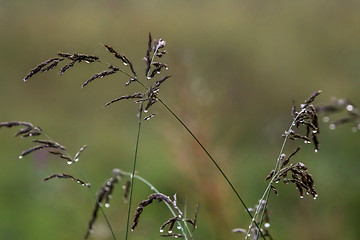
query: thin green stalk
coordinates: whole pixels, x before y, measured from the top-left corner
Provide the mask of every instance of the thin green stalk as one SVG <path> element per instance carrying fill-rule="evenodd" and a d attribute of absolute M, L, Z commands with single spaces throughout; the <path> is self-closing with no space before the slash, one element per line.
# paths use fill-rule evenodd
<path fill-rule="evenodd" d="M 137 160 L 139 143 L 140 137 L 141 125 L 142 121 L 141 119 L 142 115 L 142 111 L 140 111 L 139 113 L 139 117 L 137 135 L 136 144 L 134 157 L 132 173 L 130 177 L 131 177 L 131 182 L 129 200 L 129 204 L 127 218 L 126 230 L 126 234 L 125 239 L 127 240 L 128 238 L 129 227 L 130 221 L 130 215 L 132 203 L 133 193 L 134 179 L 136 166 Z M 141 109 L 142 110 L 142 106 Z"/>
<path fill-rule="evenodd" d="M 253 217 L 247 206 L 242 198 L 229 179 L 219 165 L 212 156 L 198 139 L 194 134 L 185 124 L 162 100 L 158 98 L 158 99 L 163 105 L 177 120 L 186 130 L 199 145 L 205 153 L 210 159 L 217 169 L 221 174 L 231 188 L 232 190 L 240 201 L 243 206 L 246 210 L 251 219 L 253 219 Z M 256 228 L 260 229 L 257 223 L 255 222 Z M 262 236 L 264 240 L 265 238 L 265 237 L 260 230 L 260 232 Z"/>

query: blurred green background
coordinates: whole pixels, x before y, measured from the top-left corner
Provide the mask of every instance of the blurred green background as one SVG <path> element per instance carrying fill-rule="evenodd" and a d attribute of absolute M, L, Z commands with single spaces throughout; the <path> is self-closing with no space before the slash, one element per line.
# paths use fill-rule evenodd
<path fill-rule="evenodd" d="M 291 122 L 292 99 L 299 104 L 320 88 L 323 92 L 317 99 L 317 104 L 327 104 L 332 96 L 351 99 L 355 104 L 359 103 L 360 71 L 360 1 L 327 0 L 311 1 L 137 1 L 90 1 L 0 0 L 0 121 L 27 121 L 39 126 L 53 139 L 66 146 L 69 153 L 74 155 L 83 144 L 89 145 L 80 160 L 77 168 L 53 157 L 39 153 L 30 155 L 20 160 L 17 155 L 32 145 L 28 139 L 14 138 L 15 129 L 0 129 L 0 239 L 82 239 L 95 202 L 88 190 L 70 181 L 55 180 L 43 183 L 42 179 L 50 174 L 65 172 L 80 177 L 79 169 L 86 175 L 94 189 L 98 189 L 111 175 L 113 167 L 131 171 L 136 139 L 137 121 L 137 106 L 126 101 L 104 109 L 105 102 L 137 90 L 135 85 L 125 88 L 126 77 L 115 75 L 95 81 L 83 90 L 80 85 L 95 73 L 105 70 L 106 66 L 101 64 L 80 64 L 60 77 L 57 70 L 33 76 L 26 84 L 22 80 L 31 68 L 61 51 L 93 54 L 113 63 L 118 63 L 99 43 L 107 43 L 130 58 L 139 73 L 143 72 L 148 32 L 167 41 L 168 54 L 162 59 L 170 66 L 168 71 L 173 77 L 162 86 L 160 96 L 189 126 L 214 156 L 249 206 L 253 207 L 261 196 L 266 186 L 264 179 L 274 165 L 282 142 L 281 135 Z M 213 165 L 182 127 L 159 103 L 151 109 L 159 115 L 143 124 L 137 171 L 165 194 L 178 196 L 178 203 L 191 218 L 198 202 L 200 206 L 198 226 L 194 234 L 195 239 L 243 239 L 230 231 L 238 227 L 247 228 L 250 220 L 244 209 Z M 270 201 L 272 236 L 277 239 L 359 239 L 360 188 L 359 133 L 351 133 L 351 125 L 344 125 L 331 132 L 323 123 L 320 137 L 321 151 L 315 154 L 311 145 L 306 147 L 293 159 L 306 163 L 315 179 L 319 197 L 316 201 L 311 198 L 300 199 L 294 186 L 279 186 L 280 196 L 272 195 Z M 159 227 L 171 216 L 164 205 L 155 203 L 144 210 L 138 228 L 130 234 L 130 239 L 159 239 Z M 124 239 L 127 205 L 123 203 L 121 186 L 117 186 L 114 192 L 110 208 L 106 210 L 118 239 Z M 99 216 L 92 239 L 112 239 L 102 216 Z M 151 191 L 136 181 L 133 213 L 138 202 L 147 198 Z M 291 152 L 297 144 L 291 143 L 286 153 Z"/>

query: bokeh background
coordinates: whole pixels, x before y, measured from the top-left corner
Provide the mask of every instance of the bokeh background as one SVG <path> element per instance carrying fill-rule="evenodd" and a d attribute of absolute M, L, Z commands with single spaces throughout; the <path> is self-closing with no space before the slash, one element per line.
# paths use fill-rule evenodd
<path fill-rule="evenodd" d="M 14 138 L 15 129 L 0 129 L 0 239 L 82 239 L 95 201 L 88 190 L 70 181 L 56 180 L 43 183 L 43 178 L 54 173 L 69 173 L 79 177 L 83 171 L 95 191 L 110 177 L 113 167 L 131 171 L 136 139 L 137 121 L 137 106 L 127 101 L 108 108 L 103 107 L 108 100 L 136 91 L 136 85 L 125 88 L 126 76 L 114 75 L 95 81 L 83 90 L 80 85 L 95 73 L 105 70 L 106 66 L 101 64 L 80 64 L 60 77 L 57 70 L 34 76 L 25 84 L 22 80 L 29 70 L 41 62 L 56 55 L 58 51 L 94 54 L 113 63 L 118 63 L 99 43 L 107 43 L 130 58 L 139 73 L 143 72 L 148 32 L 167 41 L 168 54 L 164 58 L 172 77 L 162 87 L 160 96 L 196 134 L 213 155 L 250 207 L 254 206 L 266 187 L 265 177 L 274 166 L 282 142 L 281 135 L 291 122 L 292 99 L 299 104 L 317 90 L 324 91 L 316 100 L 316 104 L 328 104 L 332 97 L 347 98 L 359 105 L 360 69 L 360 1 L 321 0 L 317 1 L 151 1 L 90 1 L 0 0 L 0 121 L 27 121 L 39 126 L 53 139 L 66 146 L 69 153 L 73 156 L 83 144 L 89 145 L 76 167 L 40 152 L 18 160 L 19 153 L 33 145 L 28 139 Z M 217 170 L 195 142 L 181 126 L 159 103 L 152 108 L 159 115 L 143 124 L 140 145 L 137 172 L 166 194 L 178 196 L 178 203 L 191 218 L 199 202 L 200 208 L 195 239 L 241 239 L 245 237 L 231 232 L 234 227 L 247 228 L 250 220 L 244 209 Z M 295 187 L 279 185 L 279 195 L 270 197 L 271 224 L 270 231 L 275 239 L 358 239 L 360 234 L 359 222 L 360 179 L 360 135 L 351 131 L 351 125 L 344 125 L 331 132 L 323 122 L 320 138 L 321 150 L 315 154 L 312 145 L 304 147 L 294 160 L 306 163 L 315 179 L 319 197 L 316 201 L 311 198 L 300 199 Z M 156 203 L 146 208 L 136 231 L 130 233 L 130 239 L 159 239 L 159 227 L 171 216 L 164 205 Z M 124 239 L 127 205 L 123 203 L 122 190 L 120 185 L 115 189 L 110 208 L 105 210 L 119 240 Z M 99 215 L 92 239 L 112 239 L 103 217 Z M 133 212 L 138 203 L 152 192 L 136 181 Z M 291 143 L 285 152 L 290 153 L 298 143 Z"/>

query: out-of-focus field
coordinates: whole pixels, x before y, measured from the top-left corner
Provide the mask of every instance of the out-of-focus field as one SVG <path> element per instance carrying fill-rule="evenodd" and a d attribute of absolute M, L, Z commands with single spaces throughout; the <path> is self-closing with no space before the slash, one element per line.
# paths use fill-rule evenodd
<path fill-rule="evenodd" d="M 162 87 L 160 96 L 189 126 L 213 155 L 250 207 L 254 206 L 267 186 L 264 179 L 274 165 L 282 143 L 281 135 L 291 122 L 292 99 L 299 104 L 317 90 L 324 91 L 315 102 L 319 104 L 329 103 L 331 97 L 350 98 L 355 104 L 360 104 L 360 3 L 356 1 L 180 1 L 42 1 L 0 0 L 0 121 L 27 121 L 41 127 L 49 136 L 67 147 L 68 152 L 74 155 L 82 145 L 87 144 L 88 148 L 83 154 L 77 168 L 53 157 L 46 157 L 42 154 L 32 154 L 22 159 L 17 159 L 21 151 L 33 145 L 29 140 L 12 137 L 16 129 L 0 128 L 0 239 L 82 239 L 95 201 L 89 191 L 73 182 L 64 180 L 41 181 L 53 173 L 69 173 L 81 178 L 79 170 L 84 173 L 95 191 L 110 177 L 113 167 L 131 171 L 135 147 L 137 124 L 137 106 L 129 102 L 122 102 L 105 109 L 103 105 L 114 98 L 137 91 L 136 85 L 125 88 L 126 77 L 115 75 L 95 81 L 82 90 L 80 85 L 92 75 L 105 69 L 103 64 L 79 64 L 60 77 L 57 70 L 33 76 L 26 84 L 22 80 L 29 70 L 41 62 L 56 55 L 57 51 L 94 54 L 111 62 L 118 62 L 99 43 L 107 43 L 126 55 L 140 74 L 144 73 L 145 65 L 142 59 L 146 52 L 148 32 L 167 41 L 168 54 L 163 58 L 172 76 Z M 331 132 L 322 122 L 320 138 L 320 151 L 315 154 L 312 145 L 305 146 L 294 159 L 306 163 L 315 179 L 319 197 L 316 201 L 311 198 L 300 199 L 295 186 L 279 185 L 279 195 L 270 197 L 271 223 L 270 231 L 275 239 L 358 239 L 360 234 L 359 226 L 360 178 L 360 134 L 351 132 L 351 125 L 344 125 Z M 240 239 L 244 237 L 230 232 L 235 227 L 247 228 L 250 220 L 243 207 L 210 161 L 182 127 L 159 103 L 151 109 L 159 115 L 143 124 L 137 172 L 152 183 L 162 192 L 169 195 L 177 194 L 179 206 L 186 209 L 191 218 L 198 202 L 200 207 L 195 239 Z M 155 203 L 144 210 L 138 228 L 130 234 L 130 239 L 159 239 L 159 228 L 170 216 L 164 204 Z M 106 211 L 118 238 L 124 239 L 127 205 L 123 203 L 121 186 L 114 189 L 111 205 Z M 92 239 L 112 239 L 103 217 L 99 216 Z M 134 200 L 134 206 L 150 194 L 150 190 L 136 182 Z M 291 142 L 286 153 L 290 153 L 297 145 Z"/>

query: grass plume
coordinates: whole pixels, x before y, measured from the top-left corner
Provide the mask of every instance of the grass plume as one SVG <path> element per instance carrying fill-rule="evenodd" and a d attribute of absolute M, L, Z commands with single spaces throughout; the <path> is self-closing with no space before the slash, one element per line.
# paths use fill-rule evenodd
<path fill-rule="evenodd" d="M 299 147 L 286 158 L 286 154 L 284 153 L 286 144 L 288 139 L 293 140 L 298 139 L 296 138 L 292 138 L 295 134 L 301 136 L 303 135 L 296 133 L 294 129 L 298 129 L 304 126 L 306 133 L 305 137 L 298 137 L 305 140 L 305 143 L 310 143 L 312 140 L 316 153 L 319 149 L 318 135 L 320 132 L 318 123 L 318 119 L 315 107 L 311 104 L 322 91 L 316 91 L 302 104 L 300 106 L 300 111 L 296 111 L 295 103 L 292 109 L 293 120 L 288 130 L 283 134 L 284 140 L 274 168 L 265 179 L 270 180 L 270 181 L 257 206 L 253 218 L 246 235 L 246 239 L 250 238 L 253 239 L 258 239 L 260 235 L 265 238 L 262 228 L 262 225 L 268 204 L 270 193 L 272 190 L 277 196 L 278 192 L 274 184 L 275 184 L 282 180 L 286 183 L 290 182 L 294 184 L 298 190 L 301 198 L 304 196 L 304 190 L 309 194 L 311 194 L 315 200 L 318 196 L 314 188 L 314 181 L 311 175 L 308 173 L 306 165 L 300 162 L 293 164 L 287 165 L 292 157 L 299 152 L 300 148 Z M 286 177 L 290 171 L 292 173 L 291 180 Z M 253 230 L 257 224 L 258 226 L 256 231 Z"/>
<path fill-rule="evenodd" d="M 90 184 L 85 182 L 86 181 L 81 180 L 70 175 L 68 174 L 62 173 L 60 174 L 54 174 L 49 176 L 45 178 L 44 177 L 44 181 L 47 181 L 54 178 L 59 178 L 70 179 L 75 181 L 83 186 L 90 187 Z"/>

